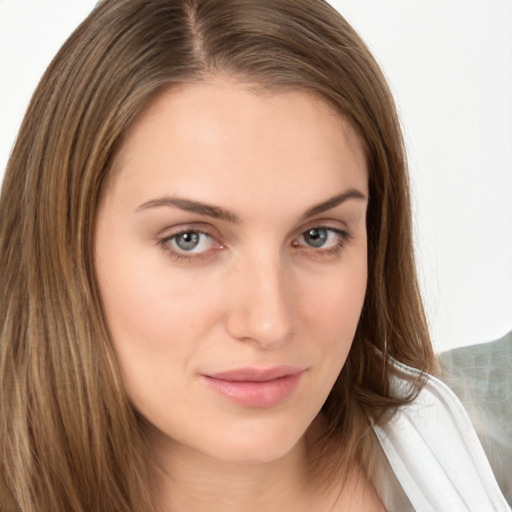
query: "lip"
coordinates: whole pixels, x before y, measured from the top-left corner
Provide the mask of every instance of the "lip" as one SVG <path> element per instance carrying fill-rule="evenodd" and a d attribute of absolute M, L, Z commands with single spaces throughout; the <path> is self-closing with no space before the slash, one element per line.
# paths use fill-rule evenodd
<path fill-rule="evenodd" d="M 201 375 L 202 380 L 212 389 L 225 398 L 239 406 L 253 408 L 270 408 L 278 405 L 291 395 L 298 385 L 305 369 L 291 366 L 278 366 L 269 368 L 242 368 L 218 373 Z"/>

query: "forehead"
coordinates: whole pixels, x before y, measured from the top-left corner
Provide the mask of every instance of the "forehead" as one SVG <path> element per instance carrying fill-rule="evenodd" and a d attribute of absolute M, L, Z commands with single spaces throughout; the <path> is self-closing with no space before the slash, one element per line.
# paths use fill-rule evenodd
<path fill-rule="evenodd" d="M 300 91 L 260 92 L 242 85 L 228 82 L 216 82 L 173 87 L 161 92 L 148 106 L 128 130 L 114 163 L 112 179 L 116 183 L 129 183 L 131 189 L 147 195 L 180 194 L 208 201 L 214 193 L 221 202 L 226 200 L 243 205 L 244 198 L 258 196 L 266 201 L 279 201 L 283 195 L 294 194 L 297 200 L 314 200 L 311 195 L 321 198 L 343 189 L 356 188 L 367 193 L 367 173 L 364 153 L 358 137 L 348 121 L 325 101 L 310 93 Z"/>

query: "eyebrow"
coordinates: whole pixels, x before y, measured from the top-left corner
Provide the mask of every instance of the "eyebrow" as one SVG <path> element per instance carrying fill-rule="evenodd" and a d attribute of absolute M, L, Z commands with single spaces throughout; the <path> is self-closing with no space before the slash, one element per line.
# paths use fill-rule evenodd
<path fill-rule="evenodd" d="M 306 211 L 302 217 L 302 220 L 305 220 L 320 213 L 327 211 L 337 206 L 350 199 L 355 199 L 365 201 L 367 200 L 367 196 L 358 190 L 352 188 L 312 207 Z"/>
<path fill-rule="evenodd" d="M 234 223 L 238 223 L 239 219 L 237 215 L 226 210 L 220 207 L 182 198 L 170 197 L 162 197 L 147 202 L 138 207 L 137 210 L 144 210 L 150 208 L 166 206 L 169 207 L 176 207 L 183 210 L 200 214 L 226 221 Z"/>
<path fill-rule="evenodd" d="M 144 203 L 137 208 L 137 211 L 158 207 L 176 207 L 182 210 L 200 214 L 233 223 L 237 223 L 241 221 L 236 214 L 217 206 L 197 201 L 182 198 L 165 196 L 161 198 L 154 199 Z M 331 209 L 350 199 L 354 199 L 366 201 L 367 197 L 363 193 L 355 189 L 350 189 L 316 205 L 308 209 L 302 216 L 302 221 L 323 212 Z"/>

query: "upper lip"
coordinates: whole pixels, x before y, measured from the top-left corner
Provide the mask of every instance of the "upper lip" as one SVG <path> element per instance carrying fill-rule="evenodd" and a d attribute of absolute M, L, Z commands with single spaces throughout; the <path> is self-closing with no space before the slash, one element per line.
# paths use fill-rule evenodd
<path fill-rule="evenodd" d="M 304 368 L 283 365 L 267 368 L 262 368 L 250 367 L 242 368 L 209 374 L 205 374 L 205 376 L 213 379 L 237 382 L 265 382 L 288 376 L 296 375 L 303 372 Z"/>

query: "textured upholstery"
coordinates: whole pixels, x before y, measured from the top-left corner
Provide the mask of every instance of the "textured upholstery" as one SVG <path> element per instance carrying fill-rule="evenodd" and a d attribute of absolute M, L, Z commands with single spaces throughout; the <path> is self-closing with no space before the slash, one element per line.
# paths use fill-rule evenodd
<path fill-rule="evenodd" d="M 499 485 L 508 502 L 512 505 L 512 331 L 502 338 L 493 342 L 459 348 L 440 354 L 441 378 L 452 388 L 464 405 L 474 425 L 494 472 Z"/>

